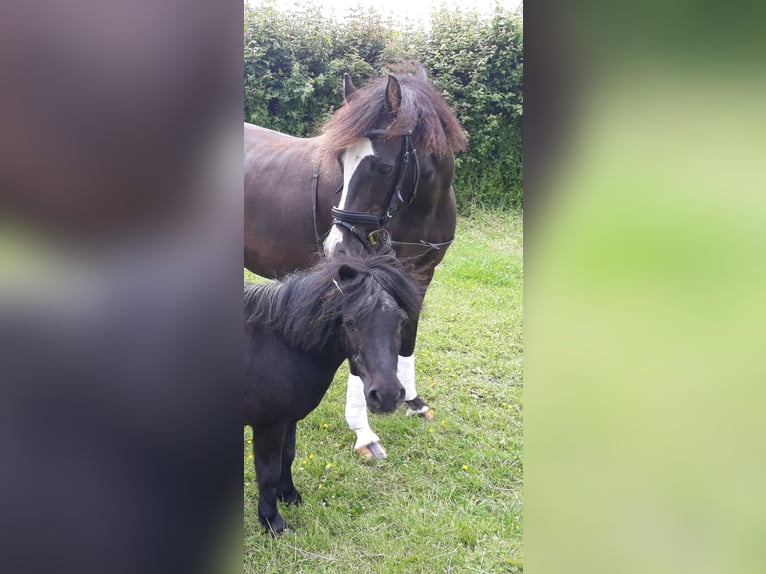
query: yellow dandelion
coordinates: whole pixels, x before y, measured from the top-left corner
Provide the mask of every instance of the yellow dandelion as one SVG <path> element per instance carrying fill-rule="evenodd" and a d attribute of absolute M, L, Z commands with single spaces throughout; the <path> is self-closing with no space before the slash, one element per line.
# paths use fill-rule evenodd
<path fill-rule="evenodd" d="M 301 465 L 305 465 L 307 462 L 304 458 L 301 462 Z"/>
<path fill-rule="evenodd" d="M 333 463 L 328 463 L 325 468 L 327 470 L 331 469 L 333 467 Z"/>
<path fill-rule="evenodd" d="M 318 486 L 318 488 L 320 491 L 323 487 L 323 485 L 321 482 Z"/>
<path fill-rule="evenodd" d="M 467 471 L 469 467 L 468 466 L 467 464 L 463 464 L 462 466 L 462 470 Z"/>
<path fill-rule="evenodd" d="M 252 444 L 252 439 L 247 439 L 247 444 Z"/>
<path fill-rule="evenodd" d="M 441 420 L 441 423 L 440 423 L 443 427 L 446 423 L 446 421 L 445 420 Z"/>
<path fill-rule="evenodd" d="M 248 459 L 253 459 L 253 455 L 251 453 L 249 456 L 248 454 Z"/>
<path fill-rule="evenodd" d="M 313 460 L 314 458 L 314 454 L 310 454 L 309 457 L 310 460 Z"/>
<path fill-rule="evenodd" d="M 506 407 L 507 405 L 507 403 L 506 402 L 502 402 L 501 405 L 501 407 Z"/>
<path fill-rule="evenodd" d="M 433 428 L 429 428 L 428 431 L 430 433 L 432 433 L 433 432 Z"/>
<path fill-rule="evenodd" d="M 327 423 L 323 423 L 322 427 L 325 429 L 328 429 L 329 428 L 329 424 Z"/>

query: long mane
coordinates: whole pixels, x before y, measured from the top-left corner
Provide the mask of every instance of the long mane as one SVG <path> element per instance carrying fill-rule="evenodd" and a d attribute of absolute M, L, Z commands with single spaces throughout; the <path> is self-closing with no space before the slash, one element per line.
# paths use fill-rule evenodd
<path fill-rule="evenodd" d="M 416 149 L 421 153 L 443 158 L 467 148 L 467 139 L 464 131 L 450 107 L 436 89 L 430 83 L 421 67 L 416 75 L 398 75 L 402 96 L 401 105 L 396 116 L 390 125 L 388 137 L 397 137 L 411 130 Z M 383 115 L 387 113 L 384 109 L 385 93 L 388 78 L 376 78 L 355 93 L 351 100 L 335 112 L 324 125 L 322 140 L 324 151 L 330 155 L 336 155 L 373 129 L 379 127 Z"/>
<path fill-rule="evenodd" d="M 359 256 L 345 256 L 323 261 L 310 269 L 291 274 L 281 281 L 244 285 L 244 313 L 246 329 L 249 333 L 258 326 L 277 333 L 287 344 L 304 351 L 317 351 L 323 349 L 336 337 L 340 319 L 344 312 L 361 320 L 372 312 L 371 296 L 376 292 L 376 283 L 394 299 L 410 320 L 414 320 L 421 307 L 422 290 L 392 253 Z"/>

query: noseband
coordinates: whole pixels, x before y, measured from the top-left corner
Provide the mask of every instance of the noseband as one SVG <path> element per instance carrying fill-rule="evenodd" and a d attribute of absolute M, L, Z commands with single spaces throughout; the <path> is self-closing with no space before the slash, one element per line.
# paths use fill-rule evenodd
<path fill-rule="evenodd" d="M 380 241 L 389 239 L 388 224 L 400 206 L 407 207 L 413 203 L 417 193 L 420 176 L 420 169 L 417 155 L 412 143 L 411 132 L 403 133 L 404 143 L 399 170 L 395 183 L 387 199 L 387 206 L 385 211 L 382 215 L 366 212 L 358 212 L 332 208 L 333 224 L 344 227 L 369 250 Z M 401 194 L 402 187 L 409 162 L 414 160 L 413 169 L 412 191 L 409 201 L 405 202 Z M 367 133 L 366 137 L 373 139 L 388 133 L 388 129 L 376 129 Z M 376 229 L 366 234 L 358 229 L 355 224 L 376 225 Z"/>

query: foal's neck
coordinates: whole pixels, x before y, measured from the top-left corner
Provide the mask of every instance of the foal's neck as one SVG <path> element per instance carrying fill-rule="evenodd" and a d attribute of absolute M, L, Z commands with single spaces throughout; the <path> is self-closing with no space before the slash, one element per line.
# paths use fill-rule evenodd
<path fill-rule="evenodd" d="M 325 365 L 328 369 L 332 369 L 333 374 L 339 369 L 342 364 L 347 358 L 347 353 L 344 346 L 338 339 L 341 335 L 338 337 L 334 337 L 333 340 L 321 348 L 312 353 L 317 361 Z"/>

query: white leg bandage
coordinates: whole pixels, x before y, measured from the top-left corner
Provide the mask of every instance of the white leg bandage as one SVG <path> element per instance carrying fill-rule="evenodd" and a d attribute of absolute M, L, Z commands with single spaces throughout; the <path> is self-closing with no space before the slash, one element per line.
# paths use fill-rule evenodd
<path fill-rule="evenodd" d="M 400 356 L 398 357 L 397 376 L 405 390 L 405 400 L 413 400 L 417 395 L 415 384 L 415 367 L 414 354 L 408 357 Z"/>
<path fill-rule="evenodd" d="M 405 390 L 405 400 L 409 401 L 418 396 L 415 384 L 415 364 L 414 354 L 408 357 L 399 356 L 398 362 L 397 375 Z M 428 412 L 430 407 L 428 405 L 424 405 L 416 410 L 409 406 L 407 407 L 406 416 L 420 415 L 424 415 Z"/>
<path fill-rule="evenodd" d="M 351 430 L 355 431 L 357 438 L 354 449 L 380 441 L 379 437 L 370 429 L 368 421 L 366 400 L 364 395 L 363 382 L 359 376 L 349 375 L 347 387 L 346 407 L 345 412 L 346 420 Z"/>

